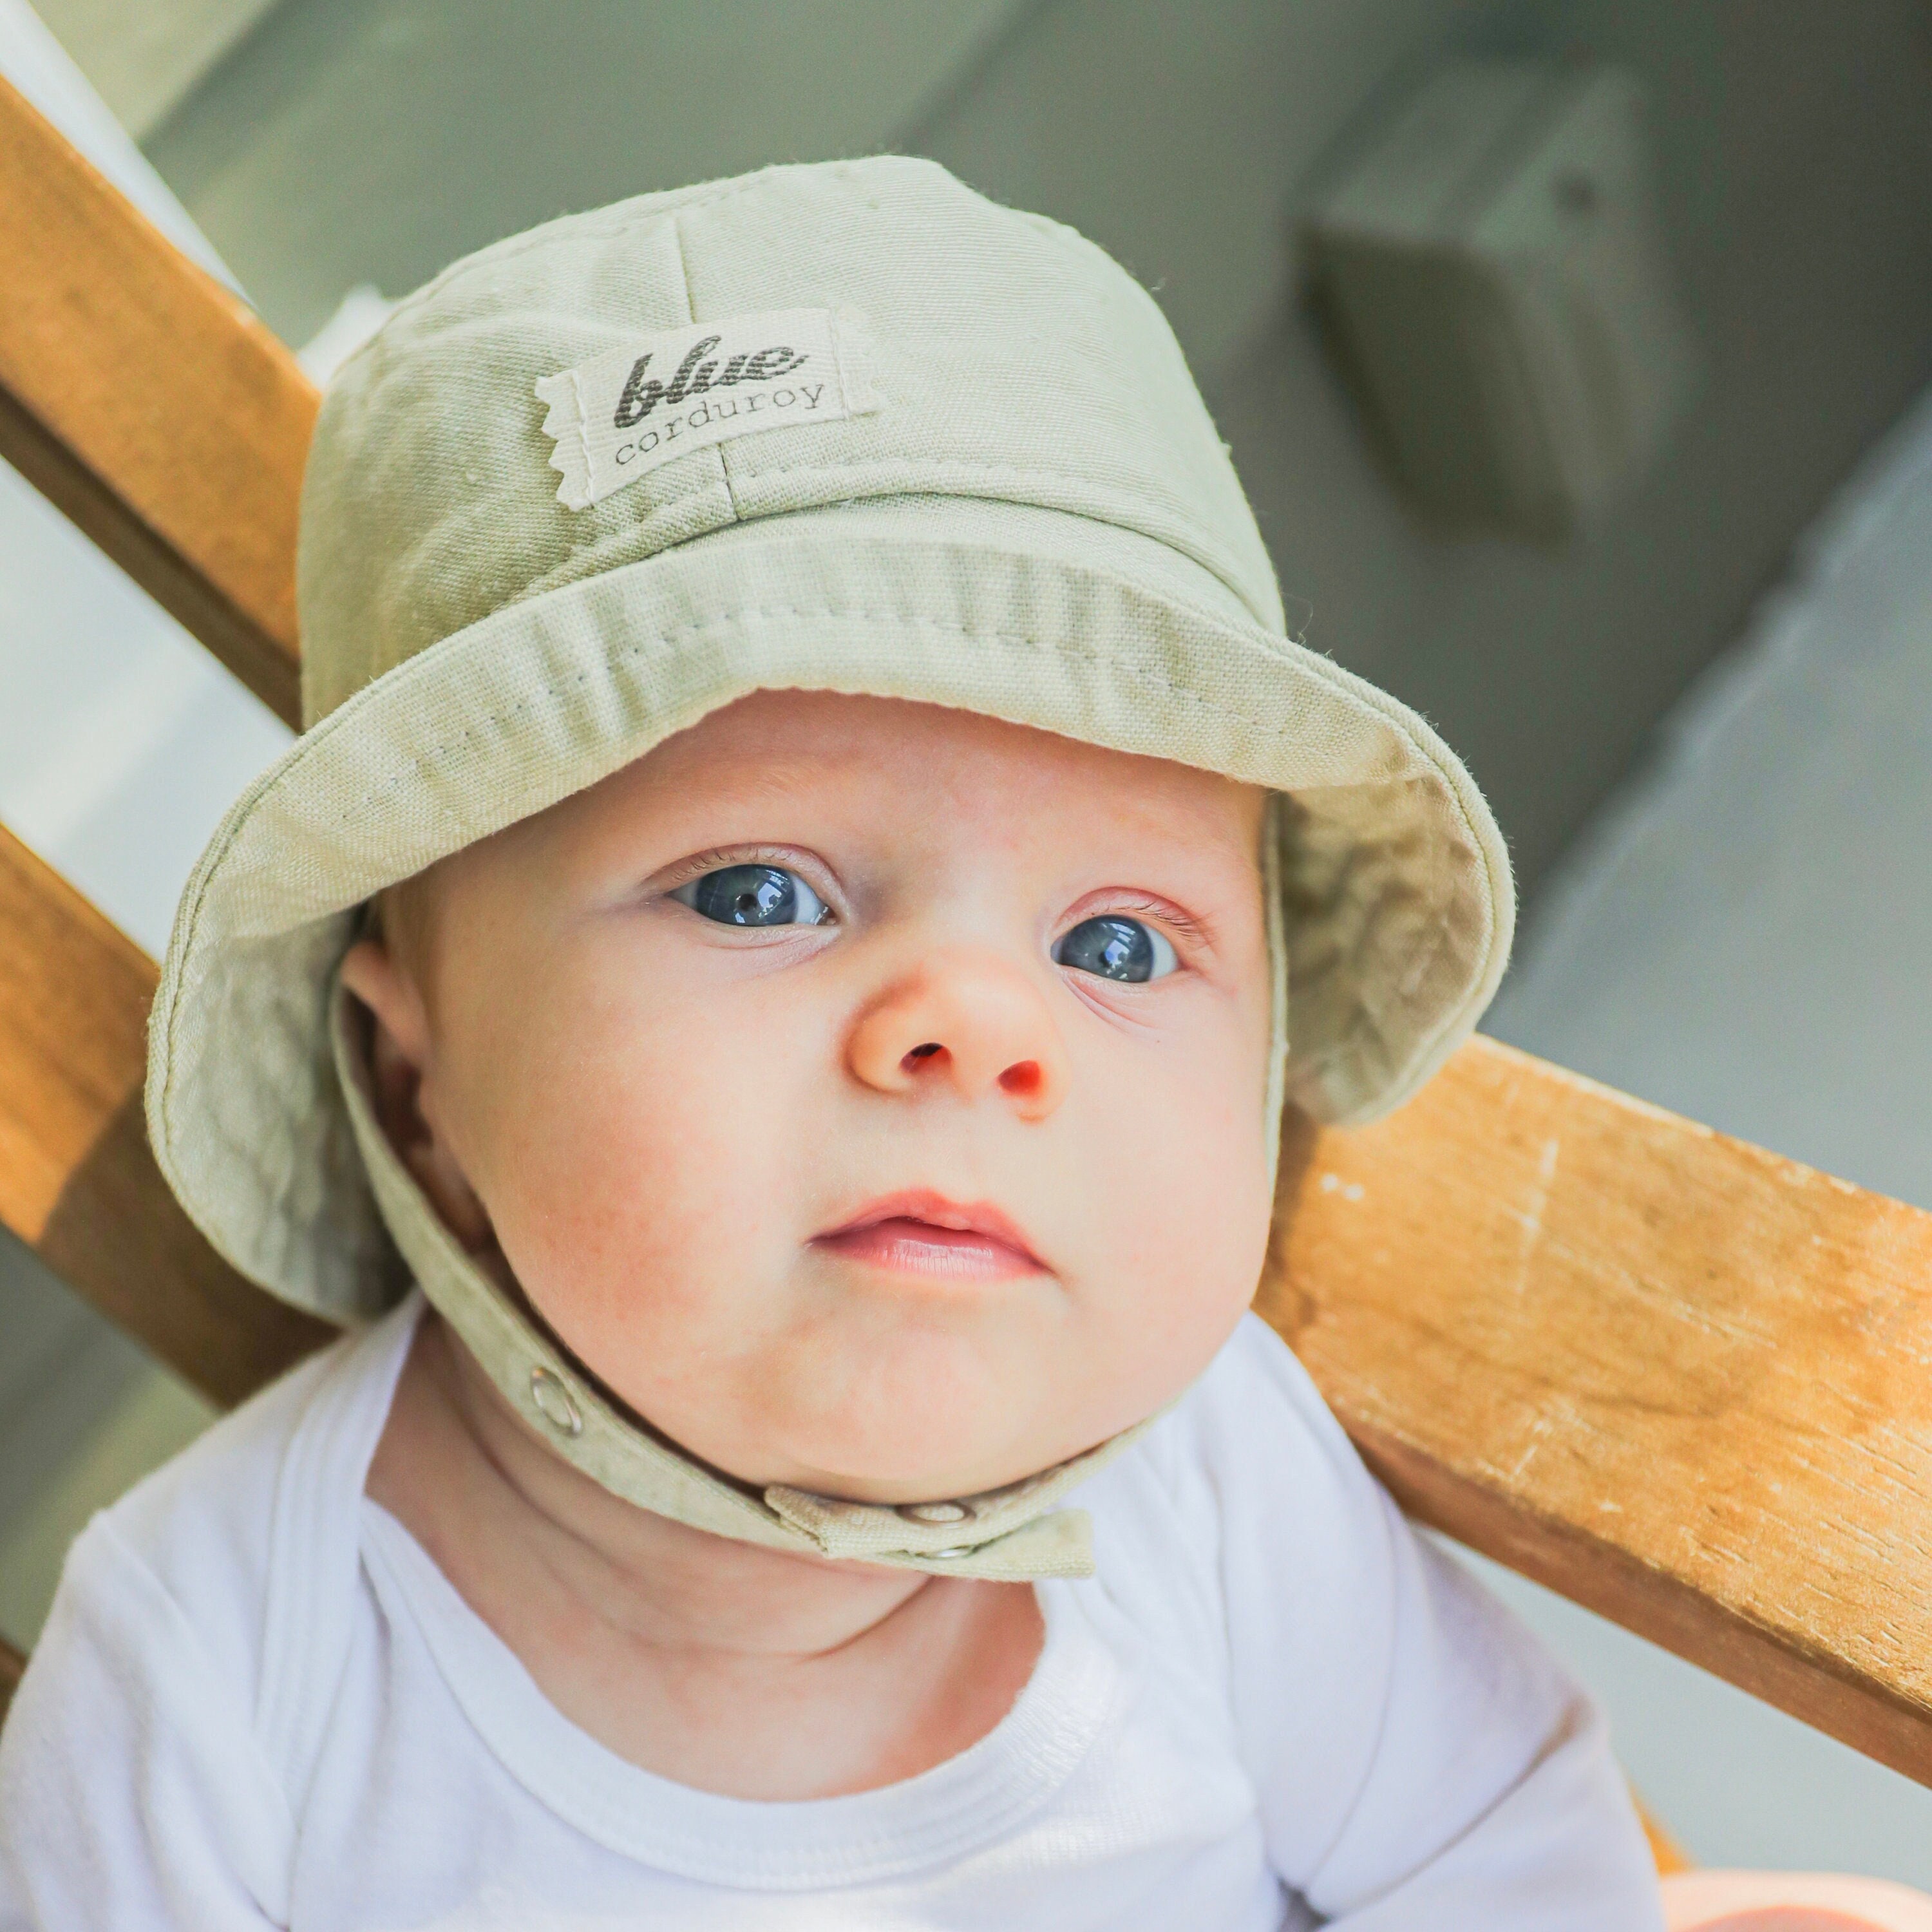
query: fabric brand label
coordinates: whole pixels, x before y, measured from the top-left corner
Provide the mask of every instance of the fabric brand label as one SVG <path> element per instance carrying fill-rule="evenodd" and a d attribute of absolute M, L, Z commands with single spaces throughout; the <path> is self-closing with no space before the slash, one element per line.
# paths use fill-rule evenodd
<path fill-rule="evenodd" d="M 643 336 L 574 368 L 537 380 L 535 393 L 549 408 L 542 428 L 555 443 L 550 466 L 562 473 L 557 499 L 572 511 L 586 508 L 667 462 L 742 435 L 804 423 L 836 420 L 874 412 L 883 405 L 872 380 L 872 341 L 861 318 L 849 310 L 802 308 L 748 314 Z"/>

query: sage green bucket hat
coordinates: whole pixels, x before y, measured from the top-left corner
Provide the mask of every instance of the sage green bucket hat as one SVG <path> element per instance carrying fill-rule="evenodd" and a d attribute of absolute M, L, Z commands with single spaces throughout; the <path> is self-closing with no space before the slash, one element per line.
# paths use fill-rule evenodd
<path fill-rule="evenodd" d="M 1465 770 L 1420 717 L 1287 635 L 1274 575 L 1231 464 L 1157 306 L 1109 257 L 1066 226 L 991 203 L 927 161 L 883 158 L 775 169 L 558 220 L 464 259 L 403 304 L 336 376 L 320 412 L 304 485 L 298 562 L 306 731 L 226 817 L 182 898 L 152 1022 L 147 1117 L 159 1164 L 194 1221 L 236 1267 L 281 1298 L 344 1324 L 377 1315 L 403 1291 L 397 1246 L 442 1306 L 400 1168 L 386 1180 L 340 1024 L 335 971 L 372 894 L 616 770 L 712 711 L 758 688 L 801 688 L 918 699 L 1219 772 L 1274 790 L 1282 944 L 1293 1006 L 1284 1078 L 1288 1099 L 1324 1121 L 1366 1121 L 1413 1093 L 1473 1028 L 1506 963 L 1514 904 L 1503 842 Z M 580 1460 L 608 1420 L 625 1456 L 648 1436 L 507 1304 L 495 1313 L 523 1408 L 546 1390 Z"/>

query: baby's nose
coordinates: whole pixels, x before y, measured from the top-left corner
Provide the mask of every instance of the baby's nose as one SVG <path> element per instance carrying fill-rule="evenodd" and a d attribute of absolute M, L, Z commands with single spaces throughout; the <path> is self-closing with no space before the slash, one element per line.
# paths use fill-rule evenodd
<path fill-rule="evenodd" d="M 944 1088 L 974 1102 L 997 1093 L 1024 1120 L 1043 1119 L 1055 1111 L 1064 1096 L 1067 1074 L 1065 1054 L 1055 1022 L 1040 992 L 1023 974 L 1002 959 L 970 953 L 952 952 L 927 959 L 864 1012 L 854 1028 L 848 1046 L 848 1063 L 856 1078 L 880 1091 L 908 1094 Z"/>

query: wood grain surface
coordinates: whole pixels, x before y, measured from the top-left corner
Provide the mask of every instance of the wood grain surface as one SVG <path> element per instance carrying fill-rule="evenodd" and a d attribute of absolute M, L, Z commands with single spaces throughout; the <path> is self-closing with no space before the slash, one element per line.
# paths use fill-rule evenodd
<path fill-rule="evenodd" d="M 78 1292 L 216 1402 L 235 1402 L 334 1331 L 271 1298 L 221 1262 L 185 1216 L 162 1180 L 146 1140 L 141 1108 L 146 1016 L 157 975 L 147 957 L 10 835 L 0 830 L 0 1221 Z"/>
<path fill-rule="evenodd" d="M 1479 1037 L 1399 1114 L 1365 1131 L 1303 1132 L 1290 1150 L 1262 1310 L 1298 1350 L 1366 1459 L 1410 1510 L 1478 1548 L 1925 1783 L 1932 1772 L 1932 1218 Z"/>
<path fill-rule="evenodd" d="M 25 1658 L 4 1640 L 0 1640 L 0 1723 L 4 1721 L 8 1709 L 25 1667 Z"/>
<path fill-rule="evenodd" d="M 286 350 L 237 298 L 183 256 L 2 80 L 0 85 L 0 452 L 287 722 L 299 723 L 293 558 L 299 483 L 318 399 Z"/>

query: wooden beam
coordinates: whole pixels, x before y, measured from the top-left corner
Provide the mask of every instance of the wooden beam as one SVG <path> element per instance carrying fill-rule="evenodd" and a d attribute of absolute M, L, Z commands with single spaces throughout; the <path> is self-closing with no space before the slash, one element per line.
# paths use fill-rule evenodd
<path fill-rule="evenodd" d="M 1760 1696 L 1922 1782 L 1932 1781 L 1932 1218 L 1488 1041 L 1477 1039 L 1407 1108 L 1369 1130 L 1304 1133 L 1290 1151 L 1262 1311 L 1297 1349 L 1366 1459 L 1409 1510 L 1486 1553 Z"/>
<path fill-rule="evenodd" d="M 272 1299 L 222 1262 L 184 1216 L 158 1173 L 146 1140 L 141 1106 L 146 1016 L 157 976 L 147 957 L 17 841 L 0 830 L 0 1221 L 81 1294 L 215 1402 L 234 1403 L 334 1332 Z"/>
<path fill-rule="evenodd" d="M 296 512 L 302 469 L 316 405 L 316 392 L 285 349 L 242 302 L 176 250 L 4 81 L 0 80 L 0 455 L 12 464 L 284 719 L 299 724 L 293 569 Z"/>
<path fill-rule="evenodd" d="M 25 1658 L 10 1644 L 0 1639 L 0 1723 L 3 1721 L 25 1667 Z"/>

